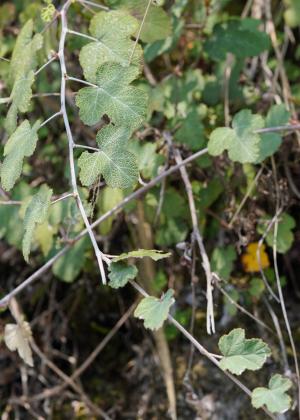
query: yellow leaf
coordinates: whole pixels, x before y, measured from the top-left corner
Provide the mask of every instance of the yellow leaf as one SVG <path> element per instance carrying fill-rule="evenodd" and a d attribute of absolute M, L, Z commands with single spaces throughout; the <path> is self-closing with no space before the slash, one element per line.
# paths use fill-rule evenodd
<path fill-rule="evenodd" d="M 259 272 L 261 267 L 262 269 L 267 268 L 270 266 L 270 262 L 268 256 L 268 255 L 265 251 L 265 246 L 264 244 L 260 247 L 259 252 L 259 256 L 257 252 L 258 250 L 258 245 L 257 241 L 252 243 L 248 244 L 246 251 L 242 256 L 241 259 L 244 270 L 244 271 L 249 272 Z"/>

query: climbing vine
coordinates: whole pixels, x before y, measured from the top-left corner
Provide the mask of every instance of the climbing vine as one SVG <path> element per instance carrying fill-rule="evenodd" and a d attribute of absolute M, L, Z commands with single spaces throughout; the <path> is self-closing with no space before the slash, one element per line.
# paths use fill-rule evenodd
<path fill-rule="evenodd" d="M 1 286 L 0 308 L 9 309 L 15 323 L 5 322 L 3 340 L 10 351 L 17 351 L 24 363 L 34 368 L 33 352 L 41 357 L 34 328 L 26 321 L 18 302 L 51 267 L 54 278 L 72 284 L 82 272 L 92 273 L 102 280 L 95 288 L 109 288 L 111 294 L 124 287 L 136 290 L 143 297 L 134 307 L 134 317 L 153 333 L 166 386 L 171 418 L 178 418 L 168 343 L 165 333 L 167 323 L 183 334 L 195 349 L 219 369 L 249 397 L 254 408 L 264 410 L 264 415 L 274 419 L 274 413 L 283 413 L 299 404 L 299 371 L 296 347 L 283 293 L 285 282 L 281 275 L 276 255 L 285 255 L 293 246 L 296 223 L 284 199 L 275 157 L 285 152 L 285 136 L 297 132 L 297 113 L 272 18 L 271 1 L 262 6 L 260 19 L 247 17 L 250 9 L 247 2 L 240 18 L 225 11 L 230 1 L 191 1 L 159 2 L 148 0 L 109 0 L 103 4 L 82 0 L 67 0 L 56 7 L 51 1 L 37 2 L 37 11 L 23 12 L 22 25 L 16 36 L 2 51 L 3 96 L 0 100 L 2 116 L 2 144 L 0 221 L 1 237 L 9 247 L 20 249 L 32 275 L 13 284 Z M 239 326 L 221 331 L 219 297 L 223 295 L 224 317 L 233 318 L 239 310 L 264 330 L 263 338 L 252 338 L 252 330 Z M 271 204 L 261 205 L 256 215 L 260 217 L 248 226 L 255 231 L 247 234 L 247 202 L 260 201 L 260 179 L 270 183 L 273 176 L 274 185 L 269 193 Z M 236 378 L 248 370 L 266 369 L 267 363 L 273 365 L 267 382 L 257 375 L 255 386 L 246 387 L 247 377 Z M 188 284 L 192 291 L 190 321 L 180 322 L 180 299 Z M 201 335 L 195 327 L 198 307 L 205 308 L 206 328 L 201 327 Z M 55 110 L 51 115 L 35 102 L 50 98 L 56 101 Z M 215 339 L 216 350 L 210 351 L 201 344 L 204 331 Z M 278 305 L 287 337 L 283 338 L 272 304 Z M 264 303 L 270 312 L 274 325 L 270 327 L 259 307 Z M 116 223 L 122 209 L 128 228 L 125 233 Z M 298 192 L 285 159 L 287 177 L 295 196 Z M 127 240 L 120 239 L 112 233 L 115 225 Z M 107 416 L 89 401 L 88 406 L 102 417 Z M 10 5 L 6 2 L 0 9 L 9 18 Z M 199 282 L 203 297 L 197 301 L 196 288 Z M 183 279 L 175 265 L 176 257 L 183 269 Z M 273 97 L 259 106 L 260 95 Z M 1 21 L 1 36 L 5 41 L 5 26 Z M 273 343 L 273 334 L 278 336 L 279 344 Z M 237 278 L 246 278 L 247 288 Z M 290 347 L 288 357 L 284 338 Z M 287 26 L 291 9 L 287 8 Z M 281 350 L 283 363 L 277 360 Z M 293 399 L 287 392 L 293 388 Z M 44 92 L 52 87 L 58 91 Z M 268 72 L 274 73 L 274 83 Z M 238 265 L 238 253 L 243 254 Z"/>

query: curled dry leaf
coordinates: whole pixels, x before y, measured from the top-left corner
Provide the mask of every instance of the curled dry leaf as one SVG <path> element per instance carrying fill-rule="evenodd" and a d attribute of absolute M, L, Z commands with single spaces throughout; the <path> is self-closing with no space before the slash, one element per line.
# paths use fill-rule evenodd
<path fill-rule="evenodd" d="M 6 345 L 10 351 L 18 351 L 19 356 L 23 359 L 26 364 L 32 367 L 33 363 L 32 352 L 30 346 L 30 340 L 32 335 L 31 330 L 29 323 L 21 319 L 17 324 L 7 324 L 5 327 L 4 336 L 4 340 Z"/>

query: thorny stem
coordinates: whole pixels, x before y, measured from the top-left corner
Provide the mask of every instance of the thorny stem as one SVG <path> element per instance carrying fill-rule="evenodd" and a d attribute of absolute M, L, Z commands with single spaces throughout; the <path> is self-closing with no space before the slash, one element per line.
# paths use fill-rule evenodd
<path fill-rule="evenodd" d="M 59 45 L 59 50 L 58 54 L 61 68 L 61 109 L 65 126 L 68 141 L 69 151 L 69 157 L 71 180 L 73 191 L 78 207 L 94 248 L 95 253 L 100 271 L 103 284 L 106 284 L 106 276 L 103 263 L 103 260 L 107 260 L 100 250 L 89 222 L 81 199 L 78 192 L 75 169 L 74 154 L 73 152 L 74 142 L 66 110 L 66 77 L 67 73 L 66 68 L 64 53 L 65 41 L 68 29 L 67 26 L 67 20 L 66 13 L 72 1 L 68 0 L 63 7 L 60 13 L 62 27 Z"/>

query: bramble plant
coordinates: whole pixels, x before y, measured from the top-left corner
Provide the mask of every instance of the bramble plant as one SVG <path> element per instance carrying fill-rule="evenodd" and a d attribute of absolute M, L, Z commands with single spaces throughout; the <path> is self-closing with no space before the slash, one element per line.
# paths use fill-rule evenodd
<path fill-rule="evenodd" d="M 102 400 L 91 401 L 83 392 L 75 379 L 82 373 L 67 375 L 52 362 L 51 354 L 67 353 L 71 348 L 41 352 L 34 317 L 39 313 L 31 309 L 32 323 L 26 320 L 15 297 L 39 287 L 33 283 L 52 268 L 53 278 L 82 287 L 77 276 L 100 277 L 102 285 L 91 285 L 104 302 L 132 288 L 143 296 L 118 322 L 115 333 L 132 313 L 141 325 L 152 331 L 167 393 L 170 418 L 177 419 L 176 395 L 168 339 L 168 328 L 173 327 L 172 340 L 181 332 L 193 346 L 183 382 L 191 387 L 194 348 L 250 397 L 253 407 L 269 418 L 299 406 L 300 381 L 296 347 L 283 293 L 286 280 L 282 274 L 295 278 L 287 254 L 295 242 L 297 226 L 280 171 L 285 170 L 287 182 L 296 200 L 300 195 L 294 181 L 285 137 L 299 130 L 294 95 L 299 86 L 291 88 L 284 61 L 284 53 L 292 36 L 289 28 L 281 49 L 272 17 L 271 2 L 246 2 L 239 18 L 240 4 L 231 9 L 231 1 L 203 1 L 107 0 L 103 4 L 86 0 L 67 0 L 60 3 L 44 0 L 22 6 L 18 1 L 5 3 L 0 7 L 1 63 L 1 105 L 2 159 L 0 169 L 0 233 L 4 249 L 22 251 L 24 261 L 17 260 L 21 269 L 9 284 L 2 282 L 0 306 L 10 312 L 16 323 L 9 323 L 7 314 L 3 313 L 4 325 L 3 340 L 10 351 L 16 351 L 25 364 L 35 370 L 38 358 L 69 385 L 84 404 L 83 416 L 110 417 Z M 20 404 L 30 417 L 39 415 L 28 393 L 11 406 Z M 48 293 L 43 289 L 37 290 L 31 302 L 41 311 Z M 210 352 L 201 343 L 205 329 L 201 323 L 204 317 L 206 321 L 206 333 L 213 336 L 206 346 L 216 349 Z M 291 11 L 298 6 L 290 1 L 285 11 L 286 28 L 290 27 Z M 236 316 L 239 310 L 252 321 L 249 327 Z M 261 368 L 261 375 L 236 377 Z M 95 311 L 89 302 L 84 311 Z M 277 253 L 286 258 L 277 263 Z M 44 379 L 45 388 L 53 380 Z M 1 400 L 2 412 L 8 408 Z M 262 337 L 253 338 L 253 330 Z M 280 268 L 283 260 L 288 270 Z M 293 388 L 293 398 L 286 393 Z M 243 383 L 249 380 L 251 390 Z"/>

